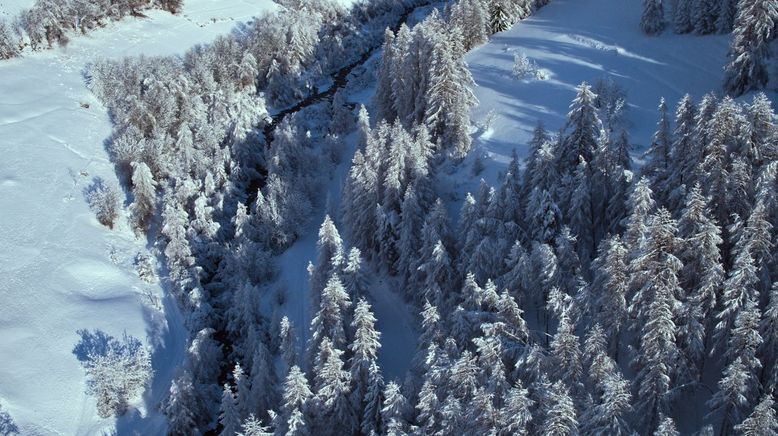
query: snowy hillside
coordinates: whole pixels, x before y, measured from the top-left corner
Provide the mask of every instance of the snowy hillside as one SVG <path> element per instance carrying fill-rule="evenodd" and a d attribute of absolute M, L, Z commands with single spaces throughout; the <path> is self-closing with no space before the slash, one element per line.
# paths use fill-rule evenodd
<path fill-rule="evenodd" d="M 638 25 L 642 10 L 641 1 L 622 2 L 616 6 L 611 0 L 557 0 L 507 31 L 493 35 L 488 44 L 477 48 L 467 55 L 467 61 L 477 85 L 475 92 L 480 103 L 473 111 L 474 124 L 482 128 L 488 117 L 492 117 L 488 131 L 478 130 L 474 137 L 481 151 L 499 163 L 506 164 L 514 147 L 522 158 L 528 155 L 527 145 L 538 121 L 542 121 L 550 132 L 554 132 L 563 127 L 577 85 L 585 81 L 592 85 L 602 79 L 610 79 L 625 89 L 629 107 L 626 113 L 630 138 L 638 158 L 649 145 L 658 120 L 656 109 L 662 96 L 672 108 L 687 93 L 698 100 L 706 93 L 720 90 L 730 37 L 723 35 L 678 35 L 668 31 L 658 36 L 649 37 L 642 33 Z M 548 77 L 519 79 L 513 75 L 514 56 L 524 54 Z"/>

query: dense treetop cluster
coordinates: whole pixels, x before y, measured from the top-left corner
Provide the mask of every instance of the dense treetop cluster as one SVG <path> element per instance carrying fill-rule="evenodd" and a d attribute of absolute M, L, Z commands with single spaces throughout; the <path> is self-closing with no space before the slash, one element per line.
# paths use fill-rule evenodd
<path fill-rule="evenodd" d="M 84 34 L 93 29 L 104 25 L 110 21 L 117 21 L 131 15 L 138 16 L 148 9 L 157 8 L 176 13 L 182 6 L 183 0 L 36 0 L 32 7 L 23 10 L 9 21 L 0 17 L 0 60 L 18 56 L 26 46 L 34 50 L 51 47 L 55 44 L 67 44 L 70 34 L 77 32 Z"/>

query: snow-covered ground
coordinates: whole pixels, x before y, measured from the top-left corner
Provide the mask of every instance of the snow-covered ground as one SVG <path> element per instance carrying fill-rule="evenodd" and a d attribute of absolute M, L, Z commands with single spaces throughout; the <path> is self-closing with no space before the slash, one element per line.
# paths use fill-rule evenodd
<path fill-rule="evenodd" d="M 542 120 L 550 132 L 555 132 L 564 126 L 568 107 L 575 95 L 575 86 L 586 80 L 590 84 L 608 76 L 627 91 L 629 132 L 631 141 L 639 152 L 649 144 L 656 127 L 660 97 L 665 97 L 671 113 L 680 98 L 687 92 L 698 100 L 706 92 L 720 91 L 730 36 L 675 35 L 669 28 L 658 37 L 645 36 L 639 28 L 643 2 L 606 0 L 553 0 L 550 4 L 509 30 L 492 36 L 491 42 L 468 53 L 467 60 L 477 86 L 476 95 L 481 104 L 472 112 L 475 126 L 482 126 L 491 111 L 494 117 L 490 129 L 477 131 L 473 143 L 497 165 L 486 162 L 487 170 L 484 175 L 492 183 L 497 170 L 503 170 L 514 147 L 521 156 L 526 157 L 528 150 L 526 145 L 538 120 Z M 547 80 L 517 80 L 512 75 L 514 55 L 523 53 L 548 75 Z"/>
<path fill-rule="evenodd" d="M 185 335 L 173 304 L 164 298 L 160 285 L 143 283 L 134 272 L 133 257 L 146 248 L 143 240 L 136 239 L 124 221 L 114 231 L 99 225 L 86 203 L 82 192 L 96 176 L 118 184 L 103 144 L 112 128 L 107 112 L 85 86 L 82 71 L 88 63 L 99 57 L 117 58 L 127 55 L 153 55 L 182 53 L 194 44 L 206 42 L 262 11 L 278 7 L 269 0 L 187 0 L 183 12 L 175 16 L 159 11 L 148 12 L 148 19 L 127 19 L 83 36 L 74 37 L 67 47 L 36 53 L 26 52 L 24 57 L 0 62 L 3 87 L 0 97 L 0 248 L 0 330 L 0 404 L 14 417 L 23 435 L 64 435 L 97 434 L 113 422 L 97 418 L 94 399 L 86 395 L 84 373 L 72 351 L 78 340 L 77 329 L 99 329 L 118 337 L 124 331 L 145 341 L 160 340 L 164 342 L 153 359 L 157 377 L 145 403 L 152 408 L 163 396 L 172 371 L 182 355 Z M 152 419 L 143 422 L 137 413 L 130 413 L 118 427 L 123 435 L 136 428 L 143 434 L 158 434 L 161 422 L 151 409 L 140 414 L 152 413 Z M 147 294 L 161 299 L 164 314 L 158 311 Z M 2 3 L 4 11 L 18 2 Z"/>
<path fill-rule="evenodd" d="M 0 3 L 0 18 L 9 19 L 17 15 L 20 10 L 31 7 L 34 3 L 34 0 L 2 0 Z"/>

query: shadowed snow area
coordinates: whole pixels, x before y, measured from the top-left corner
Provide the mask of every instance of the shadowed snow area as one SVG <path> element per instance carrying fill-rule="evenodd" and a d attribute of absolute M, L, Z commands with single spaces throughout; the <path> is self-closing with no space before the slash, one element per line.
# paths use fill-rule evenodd
<path fill-rule="evenodd" d="M 492 110 L 495 117 L 490 130 L 475 132 L 475 142 L 497 162 L 507 163 L 514 147 L 521 157 L 528 154 L 526 145 L 538 120 L 543 120 L 548 130 L 554 132 L 563 127 L 569 104 L 575 96 L 574 88 L 584 80 L 593 85 L 598 79 L 609 77 L 626 90 L 629 107 L 627 114 L 631 142 L 639 149 L 647 147 L 655 130 L 658 114 L 656 110 L 660 97 L 664 97 L 672 111 L 679 98 L 688 92 L 697 100 L 708 91 L 720 91 L 730 36 L 675 35 L 670 28 L 658 37 L 648 37 L 640 31 L 639 23 L 643 2 L 603 0 L 555 0 L 535 14 L 507 31 L 492 36 L 489 43 L 470 52 L 466 58 L 477 85 L 475 92 L 481 104 L 473 112 L 474 124 L 481 125 Z M 547 79 L 518 80 L 512 75 L 514 55 L 524 53 L 547 75 Z"/>

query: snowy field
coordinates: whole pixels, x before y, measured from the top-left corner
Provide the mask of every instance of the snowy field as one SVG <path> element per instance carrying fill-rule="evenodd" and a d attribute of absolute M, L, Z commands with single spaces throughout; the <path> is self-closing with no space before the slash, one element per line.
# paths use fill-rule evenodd
<path fill-rule="evenodd" d="M 2 0 L 0 3 L 0 18 L 4 18 L 8 19 L 14 16 L 23 9 L 28 8 L 34 4 L 34 0 Z"/>
<path fill-rule="evenodd" d="M 643 2 L 603 0 L 554 0 L 540 11 L 506 31 L 492 36 L 489 43 L 470 52 L 466 59 L 477 85 L 475 92 L 480 104 L 473 112 L 473 123 L 482 128 L 491 111 L 494 117 L 489 130 L 479 129 L 474 136 L 474 145 L 499 165 L 487 165 L 485 176 L 492 183 L 496 170 L 503 170 L 513 148 L 524 158 L 528 152 L 526 145 L 538 120 L 542 120 L 550 133 L 563 127 L 570 103 L 575 95 L 574 87 L 584 81 L 592 84 L 599 79 L 609 77 L 626 90 L 629 107 L 626 114 L 631 143 L 635 144 L 636 158 L 649 145 L 658 119 L 657 107 L 662 96 L 666 99 L 671 113 L 682 96 L 688 92 L 697 100 L 708 91 L 720 91 L 730 36 L 711 36 L 677 35 L 668 29 L 661 36 L 649 37 L 641 32 L 639 24 Z M 514 55 L 522 53 L 534 61 L 547 78 L 518 80 L 512 75 Z"/>
<path fill-rule="evenodd" d="M 0 404 L 14 417 L 23 435 L 94 435 L 113 423 L 97 418 L 94 399 L 85 394 L 84 372 L 72 351 L 78 340 L 77 329 L 99 329 L 118 337 L 124 331 L 145 341 L 164 340 L 163 349 L 153 356 L 157 377 L 142 412 L 128 414 L 119 426 L 121 434 L 137 428 L 144 434 L 155 434 L 161 420 L 151 409 L 167 393 L 166 383 L 180 358 L 185 337 L 173 304 L 162 298 L 162 288 L 139 281 L 132 262 L 137 253 L 145 250 L 144 241 L 136 239 L 123 220 L 114 231 L 100 225 L 86 204 L 82 191 L 97 177 L 118 184 L 102 142 L 112 133 L 107 112 L 85 86 L 82 72 L 86 64 L 100 57 L 120 58 L 126 55 L 182 53 L 194 44 L 206 42 L 262 11 L 277 7 L 269 0 L 187 0 L 182 14 L 175 16 L 159 11 L 149 11 L 147 20 L 128 19 L 86 35 L 74 37 L 66 48 L 34 53 L 0 63 L 3 91 L 0 95 L 0 212 L 0 274 L 6 278 L 0 285 L 0 329 Z M 153 418 L 144 422 L 139 417 L 151 413 Z M 10 8 L 17 3 L 3 3 L 3 8 Z"/>

